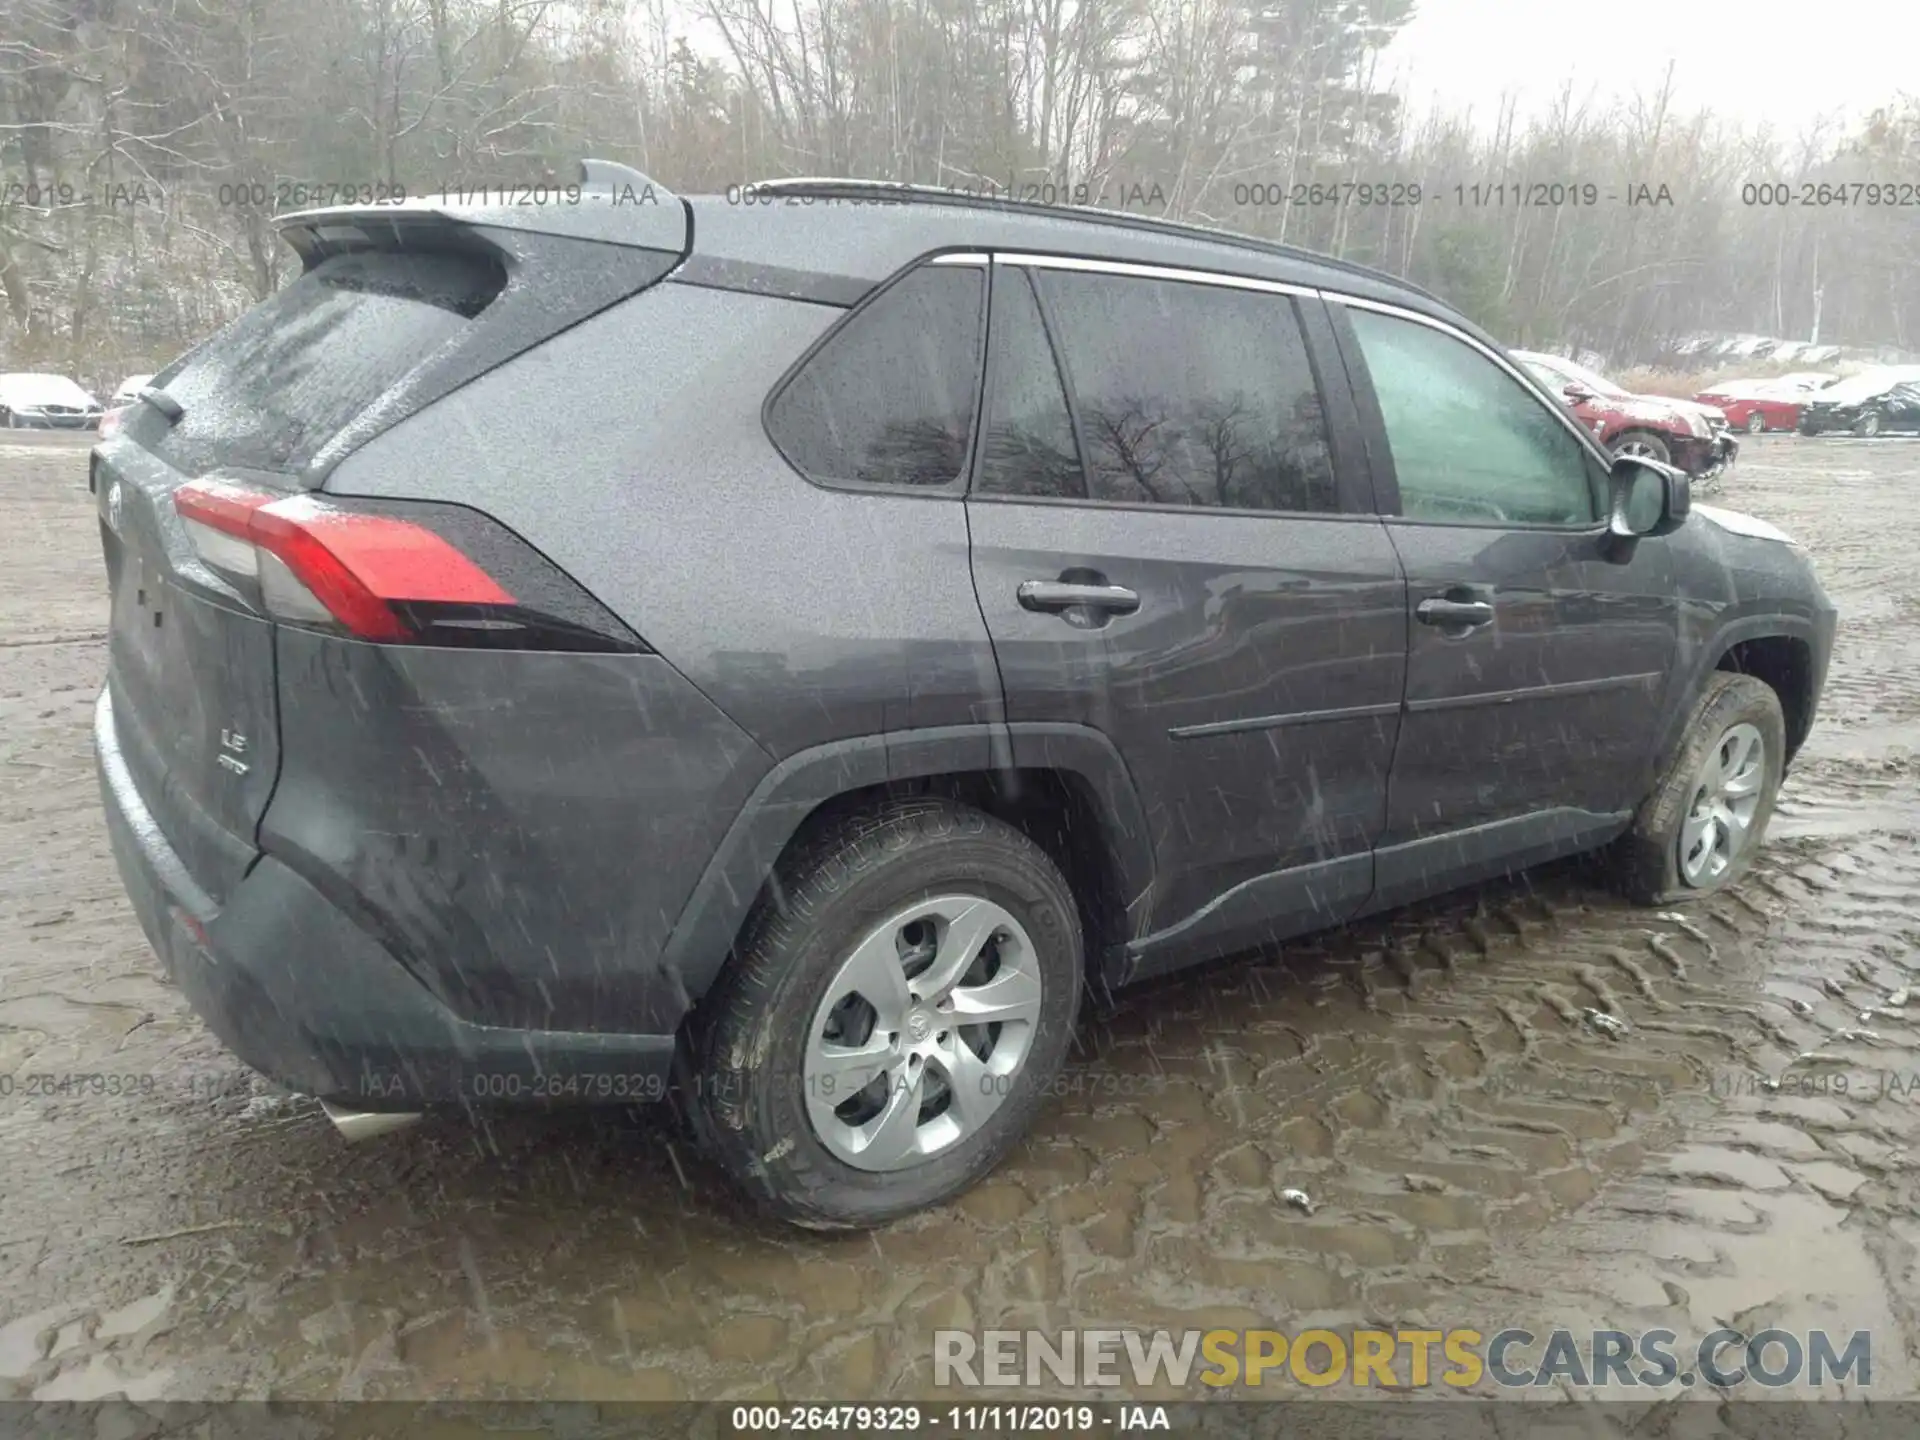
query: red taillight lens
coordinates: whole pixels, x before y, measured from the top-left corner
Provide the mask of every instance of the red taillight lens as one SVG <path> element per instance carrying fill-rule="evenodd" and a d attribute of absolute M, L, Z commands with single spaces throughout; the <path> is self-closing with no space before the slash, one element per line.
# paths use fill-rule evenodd
<path fill-rule="evenodd" d="M 131 407 L 123 406 L 107 410 L 102 416 L 97 429 L 98 436 L 104 440 L 118 433 L 124 422 L 127 412 Z"/>
<path fill-rule="evenodd" d="M 398 606 L 514 607 L 517 601 L 484 570 L 436 532 L 398 517 L 343 510 L 308 494 L 280 497 L 219 481 L 195 481 L 177 488 L 172 500 L 204 560 L 227 573 L 257 582 L 268 609 L 283 619 L 335 622 L 360 639 L 393 642 L 421 638 Z"/>

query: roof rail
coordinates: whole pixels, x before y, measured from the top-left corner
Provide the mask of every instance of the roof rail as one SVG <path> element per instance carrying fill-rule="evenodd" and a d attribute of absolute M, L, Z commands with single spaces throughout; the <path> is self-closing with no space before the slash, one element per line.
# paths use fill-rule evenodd
<path fill-rule="evenodd" d="M 1437 296 L 1408 280 L 1359 263 L 1225 229 L 1092 206 L 1054 204 L 924 184 L 843 177 L 796 177 L 755 182 L 743 188 L 751 191 L 883 199 L 890 197 L 902 203 L 944 204 L 1061 219 L 1077 219 L 1177 237 L 1199 239 L 1324 266 L 1347 273 L 1384 280 L 1440 304 L 1446 304 Z"/>
<path fill-rule="evenodd" d="M 619 162 L 584 157 L 580 163 L 580 182 L 583 188 L 603 186 L 611 191 L 629 188 L 636 191 L 651 189 L 658 199 L 673 199 L 673 192 L 636 169 Z"/>

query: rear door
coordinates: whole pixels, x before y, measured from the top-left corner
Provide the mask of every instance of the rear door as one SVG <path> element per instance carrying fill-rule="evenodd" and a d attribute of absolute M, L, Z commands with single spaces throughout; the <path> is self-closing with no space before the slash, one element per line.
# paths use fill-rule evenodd
<path fill-rule="evenodd" d="M 1678 643 L 1677 606 L 1667 542 L 1656 537 L 1623 550 L 1607 536 L 1607 466 L 1564 415 L 1484 346 L 1430 318 L 1356 300 L 1330 304 L 1368 432 L 1373 485 L 1407 578 L 1409 647 L 1405 706 L 1377 866 L 1377 907 L 1593 844 L 1615 830 L 1651 786 L 1653 751 Z"/>
<path fill-rule="evenodd" d="M 1322 305 L 1308 292 L 1190 272 L 1043 257 L 995 256 L 987 408 L 969 505 L 975 583 L 1002 675 L 1016 763 L 1042 764 L 1045 743 L 1021 727 L 1067 722 L 1110 738 L 1130 771 L 1147 815 L 1156 867 L 1155 896 L 1120 968 L 1124 978 L 1342 919 L 1371 889 L 1370 847 L 1382 824 L 1405 665 L 1404 589 L 1386 533 L 1336 457 L 1344 416 L 1331 417 L 1313 368 L 1312 327 L 1332 346 Z"/>

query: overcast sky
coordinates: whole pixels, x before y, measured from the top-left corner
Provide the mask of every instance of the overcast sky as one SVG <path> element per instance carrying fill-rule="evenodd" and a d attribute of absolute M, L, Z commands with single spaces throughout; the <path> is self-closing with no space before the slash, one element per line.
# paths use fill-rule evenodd
<path fill-rule="evenodd" d="M 1655 92 L 1669 60 L 1675 61 L 1676 100 L 1685 111 L 1706 108 L 1750 128 L 1770 123 L 1781 138 L 1792 138 L 1822 115 L 1858 117 L 1903 89 L 1920 95 L 1920 12 L 1905 0 L 1556 0 L 1418 0 L 1418 12 L 1384 55 L 1382 77 L 1405 95 L 1417 115 L 1436 103 L 1453 112 L 1469 106 L 1482 124 L 1495 117 L 1503 90 L 1516 93 L 1522 115 L 1550 107 L 1563 83 L 1573 79 L 1576 101 Z"/>

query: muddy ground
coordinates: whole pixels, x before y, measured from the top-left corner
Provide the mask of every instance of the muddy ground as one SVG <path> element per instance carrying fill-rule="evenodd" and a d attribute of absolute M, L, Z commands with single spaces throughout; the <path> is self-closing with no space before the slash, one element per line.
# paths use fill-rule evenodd
<path fill-rule="evenodd" d="M 1822 717 L 1784 796 L 1765 860 L 1737 892 L 1682 915 L 1625 908 L 1577 866 L 1557 867 L 1138 994 L 1090 1026 L 1066 1095 L 991 1181 L 948 1208 L 866 1237 L 822 1239 L 773 1229 L 743 1212 L 667 1123 L 612 1114 L 444 1121 L 347 1149 L 309 1101 L 281 1095 L 230 1060 L 164 981 L 123 899 L 99 818 L 87 727 L 105 663 L 103 576 L 79 447 L 0 444 L 0 488 L 8 518 L 0 576 L 0 1078 L 0 1266 L 0 1397 L 842 1397 L 928 1394 L 933 1328 L 1270 1325 L 1666 1327 L 1695 1338 L 1720 1325 L 1874 1331 L 1874 1394 L 1918 1394 L 1920 1201 L 1911 1145 L 1920 1128 L 1920 1004 L 1861 1020 L 1920 973 L 1920 443 L 1753 440 L 1714 500 L 1769 518 L 1809 542 L 1844 619 Z M 132 1093 L 23 1094 L 26 1075 L 104 1075 Z M 1611 1039 L 1577 1019 L 1584 1006 L 1613 1008 L 1632 1028 Z M 1277 1198 L 1285 1186 L 1309 1192 L 1311 1216 Z"/>

